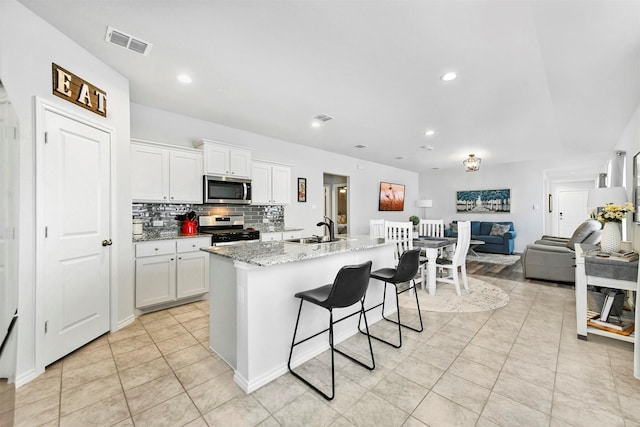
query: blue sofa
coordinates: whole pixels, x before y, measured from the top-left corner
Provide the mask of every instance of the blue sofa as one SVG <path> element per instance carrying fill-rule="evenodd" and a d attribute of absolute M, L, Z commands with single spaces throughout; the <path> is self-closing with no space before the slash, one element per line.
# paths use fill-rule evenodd
<path fill-rule="evenodd" d="M 513 254 L 516 234 L 512 222 L 497 222 L 471 221 L 471 235 L 473 240 L 480 240 L 485 242 L 485 244 L 474 247 L 474 251 L 479 252 L 509 254 Z M 504 232 L 503 236 L 497 235 L 491 235 L 491 230 L 494 223 L 505 225 L 509 225 L 509 231 Z M 450 237 L 457 237 L 457 232 L 453 232 L 450 227 L 445 230 L 445 236 Z M 458 222 L 453 220 L 452 225 Z"/>

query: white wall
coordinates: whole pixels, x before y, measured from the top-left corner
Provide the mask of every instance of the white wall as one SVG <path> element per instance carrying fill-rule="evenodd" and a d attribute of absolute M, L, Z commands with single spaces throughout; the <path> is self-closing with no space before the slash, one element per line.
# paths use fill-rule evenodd
<path fill-rule="evenodd" d="M 114 130 L 115 177 L 116 213 L 114 220 L 112 259 L 116 273 L 111 282 L 118 287 L 118 322 L 127 318 L 133 314 L 133 282 L 131 234 L 131 208 L 129 162 L 129 89 L 128 80 L 93 57 L 75 43 L 46 23 L 15 0 L 1 0 L 0 5 L 0 77 L 16 110 L 21 126 L 19 178 L 20 184 L 19 267 L 18 378 L 17 385 L 37 374 L 43 367 L 39 366 L 37 346 L 42 327 L 37 327 L 36 320 L 42 311 L 36 304 L 35 263 L 35 173 L 34 98 L 38 97 L 49 103 L 83 118 Z M 108 118 L 103 118 L 52 95 L 52 66 L 54 62 L 106 91 L 108 102 Z"/>
<path fill-rule="evenodd" d="M 419 216 L 431 219 L 444 218 L 447 225 L 453 220 L 490 221 L 512 221 L 516 232 L 515 251 L 521 253 L 526 245 L 540 238 L 543 233 L 543 213 L 546 207 L 543 184 L 543 162 L 530 162 L 492 165 L 485 161 L 478 172 L 465 172 L 461 164 L 459 169 L 444 169 L 420 173 L 420 198 L 433 200 L 433 208 L 425 208 L 427 214 Z M 490 189 L 511 189 L 511 213 L 456 213 L 456 192 L 463 190 L 487 190 Z"/>
<path fill-rule="evenodd" d="M 192 141 L 203 138 L 250 148 L 254 159 L 285 163 L 292 166 L 291 205 L 285 207 L 285 225 L 305 228 L 305 233 L 318 234 L 316 223 L 323 218 L 323 173 L 350 176 L 350 187 L 349 192 L 351 197 L 349 219 L 351 234 L 369 234 L 369 218 L 380 218 L 399 221 L 408 221 L 409 216 L 415 212 L 414 204 L 418 194 L 418 173 L 369 162 L 268 137 L 136 104 L 131 104 L 131 137 L 188 147 L 192 147 Z M 379 181 L 389 181 L 395 183 L 405 184 L 405 210 L 401 212 L 378 212 Z M 297 177 L 307 177 L 307 203 L 297 203 Z"/>
<path fill-rule="evenodd" d="M 640 105 L 639 105 L 628 123 L 616 146 L 616 150 L 626 151 L 627 162 L 626 173 L 626 185 L 628 196 L 630 201 L 634 201 L 633 194 L 633 157 L 640 152 Z M 636 251 L 640 251 L 640 224 L 634 224 L 631 217 L 627 222 L 627 234 L 633 242 L 633 246 Z"/>

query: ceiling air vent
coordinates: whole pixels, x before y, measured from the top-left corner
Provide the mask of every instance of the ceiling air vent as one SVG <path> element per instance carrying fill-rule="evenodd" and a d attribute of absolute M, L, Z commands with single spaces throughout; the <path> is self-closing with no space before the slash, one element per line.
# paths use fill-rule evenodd
<path fill-rule="evenodd" d="M 122 47 L 145 56 L 149 54 L 152 44 L 142 40 L 138 39 L 112 27 L 108 26 L 105 39 L 106 42 Z"/>
<path fill-rule="evenodd" d="M 334 119 L 335 118 L 326 114 L 319 114 L 315 116 L 314 119 L 317 120 L 324 122 Z"/>

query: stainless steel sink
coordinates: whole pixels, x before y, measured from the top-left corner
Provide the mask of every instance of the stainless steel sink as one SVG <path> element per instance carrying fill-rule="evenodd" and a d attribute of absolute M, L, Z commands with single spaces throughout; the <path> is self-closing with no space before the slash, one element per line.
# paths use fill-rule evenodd
<path fill-rule="evenodd" d="M 284 242 L 309 245 L 312 244 L 321 244 L 337 242 L 350 240 L 354 240 L 347 237 L 336 237 L 332 242 L 328 236 L 321 237 L 319 236 L 312 236 L 310 237 L 306 237 L 294 239 L 290 239 L 284 240 Z"/>

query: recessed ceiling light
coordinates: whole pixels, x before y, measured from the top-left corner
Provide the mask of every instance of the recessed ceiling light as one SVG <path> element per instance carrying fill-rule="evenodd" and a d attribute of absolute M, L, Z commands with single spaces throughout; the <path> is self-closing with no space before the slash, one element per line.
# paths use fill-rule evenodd
<path fill-rule="evenodd" d="M 192 83 L 192 80 L 190 76 L 186 74 L 179 74 L 177 77 L 178 81 L 182 82 L 180 83 L 188 84 Z"/>
<path fill-rule="evenodd" d="M 317 128 L 321 126 L 321 122 L 317 120 L 313 120 L 311 124 L 311 126 Z"/>
<path fill-rule="evenodd" d="M 449 81 L 454 80 L 457 76 L 457 74 L 453 72 L 448 72 L 441 76 L 441 80 L 445 81 Z"/>
<path fill-rule="evenodd" d="M 368 145 L 358 144 L 353 147 L 361 149 L 363 148 L 366 148 L 367 146 Z"/>
<path fill-rule="evenodd" d="M 425 133 L 426 136 L 432 136 L 436 133 L 432 130 L 427 130 Z"/>
<path fill-rule="evenodd" d="M 396 156 L 398 157 L 394 157 L 394 159 L 398 160 L 402 160 L 406 158 L 402 156 Z"/>

